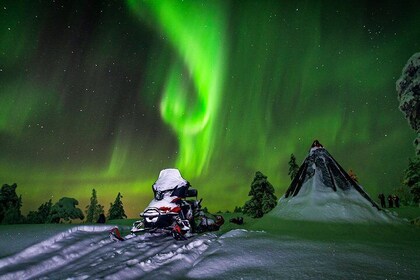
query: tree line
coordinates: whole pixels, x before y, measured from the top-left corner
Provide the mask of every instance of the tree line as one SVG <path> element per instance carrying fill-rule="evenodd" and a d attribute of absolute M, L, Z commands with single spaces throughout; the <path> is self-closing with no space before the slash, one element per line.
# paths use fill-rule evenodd
<path fill-rule="evenodd" d="M 74 219 L 85 220 L 86 223 L 104 222 L 107 217 L 110 220 L 127 218 L 123 207 L 122 196 L 119 192 L 113 204 L 111 203 L 106 217 L 104 213 L 104 207 L 98 202 L 96 190 L 92 189 L 92 194 L 89 205 L 86 205 L 85 216 L 81 209 L 77 208 L 78 202 L 75 198 L 64 197 L 54 204 L 51 199 L 39 206 L 37 210 L 29 212 L 26 218 L 21 214 L 22 200 L 22 196 L 17 196 L 16 192 L 17 184 L 12 185 L 4 184 L 0 190 L 0 224 L 33 223 L 35 224 L 68 222 Z M 265 175 L 261 172 L 257 171 L 251 185 L 248 196 L 252 197 L 241 207 L 235 207 L 234 213 L 241 212 L 254 218 L 260 218 L 272 210 L 277 204 L 277 198 L 275 194 L 274 188 Z M 409 159 L 409 163 L 408 168 L 404 171 L 402 185 L 395 190 L 402 198 L 401 203 L 408 205 L 418 205 L 420 202 L 420 160 L 418 156 L 413 159 Z M 289 170 L 288 174 L 292 181 L 297 174 L 300 166 L 296 163 L 296 158 L 292 153 L 289 162 Z M 354 172 L 350 171 L 350 175 L 357 183 L 358 179 Z"/>
<path fill-rule="evenodd" d="M 123 207 L 122 196 L 119 192 L 115 199 L 114 203 L 110 203 L 110 207 L 106 218 L 104 208 L 98 201 L 96 190 L 92 189 L 92 195 L 90 199 L 90 204 L 86 206 L 84 213 L 81 209 L 77 207 L 79 203 L 75 198 L 63 197 L 53 204 L 52 199 L 40 205 L 36 211 L 30 211 L 26 217 L 21 213 L 22 201 L 22 196 L 18 196 L 16 193 L 17 184 L 15 183 L 11 185 L 4 184 L 0 190 L 0 224 L 18 224 L 22 223 L 35 224 L 56 223 L 69 222 L 75 219 L 85 220 L 86 223 L 104 223 L 106 219 L 110 220 L 127 218 Z"/>

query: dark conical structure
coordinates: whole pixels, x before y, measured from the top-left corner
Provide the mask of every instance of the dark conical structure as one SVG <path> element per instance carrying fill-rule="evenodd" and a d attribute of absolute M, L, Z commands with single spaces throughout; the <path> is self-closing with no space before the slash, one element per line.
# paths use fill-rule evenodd
<path fill-rule="evenodd" d="M 330 188 L 335 192 L 339 189 L 346 191 L 353 188 L 363 197 L 371 203 L 373 207 L 375 207 L 380 210 L 378 204 L 372 200 L 368 194 L 363 190 L 361 186 L 352 179 L 348 174 L 329 153 L 319 142 L 318 140 L 315 140 L 312 145 L 309 154 L 304 161 L 297 174 L 286 192 L 285 197 L 294 196 L 298 195 L 299 192 L 304 184 L 315 175 L 316 171 L 321 173 L 320 177 L 323 187 Z"/>
<path fill-rule="evenodd" d="M 284 196 L 279 200 L 278 205 L 270 214 L 279 217 L 291 219 L 327 221 L 352 222 L 366 222 L 370 221 L 383 222 L 389 222 L 395 220 L 393 217 L 381 210 L 377 203 L 366 193 L 362 186 L 353 180 L 350 176 L 316 139 L 312 145 L 308 154 L 295 177 L 291 183 Z"/>

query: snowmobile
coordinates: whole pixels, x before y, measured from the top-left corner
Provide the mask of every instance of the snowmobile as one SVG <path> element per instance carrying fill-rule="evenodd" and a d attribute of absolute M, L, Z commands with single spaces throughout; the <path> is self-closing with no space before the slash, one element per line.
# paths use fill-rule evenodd
<path fill-rule="evenodd" d="M 191 188 L 190 183 L 183 178 L 178 169 L 165 169 L 161 171 L 157 180 L 152 186 L 154 198 L 146 208 L 140 215 L 141 219 L 133 223 L 131 230 L 131 237 L 146 232 L 168 233 L 178 240 L 187 238 L 196 233 L 219 230 L 220 226 L 224 223 L 223 217 L 219 215 L 206 214 L 201 208 L 202 199 L 197 199 L 198 193 L 196 189 Z M 124 240 L 120 234 L 118 228 L 113 228 L 110 233 L 110 237 L 115 240 Z"/>

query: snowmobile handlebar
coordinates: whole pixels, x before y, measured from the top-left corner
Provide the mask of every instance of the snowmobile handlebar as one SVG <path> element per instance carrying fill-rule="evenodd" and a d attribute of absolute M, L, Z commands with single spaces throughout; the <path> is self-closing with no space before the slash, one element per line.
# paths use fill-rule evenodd
<path fill-rule="evenodd" d="M 198 191 L 195 189 L 191 189 L 193 188 L 189 189 L 188 190 L 186 193 L 186 197 L 197 197 L 198 195 Z"/>

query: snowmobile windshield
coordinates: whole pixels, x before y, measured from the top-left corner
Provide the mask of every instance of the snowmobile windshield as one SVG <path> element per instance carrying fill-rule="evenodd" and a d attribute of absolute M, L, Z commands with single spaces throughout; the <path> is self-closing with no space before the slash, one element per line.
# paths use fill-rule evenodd
<path fill-rule="evenodd" d="M 163 193 L 169 191 L 176 189 L 178 189 L 182 192 L 187 189 L 190 186 L 188 182 L 184 179 L 182 177 L 178 169 L 165 169 L 160 172 L 158 180 L 153 184 L 153 190 L 155 194 L 156 199 L 161 199 Z M 171 194 L 174 195 L 176 194 Z"/>

